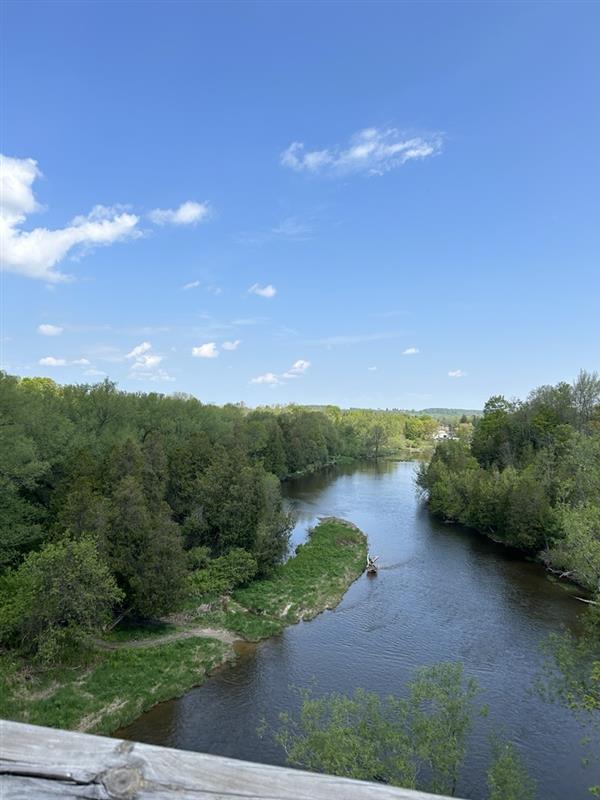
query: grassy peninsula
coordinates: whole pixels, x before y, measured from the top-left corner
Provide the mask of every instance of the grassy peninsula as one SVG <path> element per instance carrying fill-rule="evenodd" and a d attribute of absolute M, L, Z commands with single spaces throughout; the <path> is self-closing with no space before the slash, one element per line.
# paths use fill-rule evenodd
<path fill-rule="evenodd" d="M 187 617 L 187 624 L 161 623 L 153 627 L 117 629 L 98 640 L 84 664 L 46 668 L 34 668 L 24 659 L 8 651 L 0 656 L 0 717 L 49 726 L 107 734 L 126 724 L 157 703 L 180 695 L 190 688 L 202 683 L 211 670 L 235 657 L 232 643 L 237 638 L 256 640 L 281 632 L 286 625 L 312 618 L 325 609 L 336 607 L 348 587 L 363 571 L 367 546 L 365 535 L 352 524 L 343 520 L 327 518 L 311 531 L 308 539 L 287 562 L 275 568 L 269 578 L 256 580 L 235 591 L 220 611 L 198 611 Z"/>

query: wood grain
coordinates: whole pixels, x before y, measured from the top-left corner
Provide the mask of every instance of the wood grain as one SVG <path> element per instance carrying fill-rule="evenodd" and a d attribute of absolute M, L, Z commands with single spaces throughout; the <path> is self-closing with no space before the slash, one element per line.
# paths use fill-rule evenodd
<path fill-rule="evenodd" d="M 79 798 L 91 800 L 443 800 L 440 796 L 372 783 L 241 761 L 233 759 L 30 725 L 2 720 L 0 724 L 0 797 L 4 800 L 37 800 L 43 798 Z"/>

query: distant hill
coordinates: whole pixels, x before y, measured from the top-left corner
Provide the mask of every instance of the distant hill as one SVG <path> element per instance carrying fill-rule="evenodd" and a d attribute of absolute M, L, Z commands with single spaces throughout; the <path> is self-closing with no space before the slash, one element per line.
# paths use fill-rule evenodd
<path fill-rule="evenodd" d="M 481 409 L 475 410 L 471 409 L 449 408 L 427 408 L 420 411 L 412 411 L 408 413 L 421 414 L 426 414 L 433 417 L 444 416 L 449 416 L 453 417 L 466 415 L 467 417 L 476 416 L 482 416 L 483 412 Z"/>
<path fill-rule="evenodd" d="M 418 416 L 427 415 L 443 423 L 452 424 L 456 424 L 465 415 L 470 422 L 473 417 L 479 417 L 483 414 L 482 410 L 454 408 L 427 408 L 417 411 L 410 411 L 405 413 Z"/>
<path fill-rule="evenodd" d="M 469 418 L 482 416 L 483 412 L 481 409 L 441 408 L 427 408 L 419 410 L 413 409 L 410 410 L 397 408 L 377 409 L 370 409 L 359 407 L 351 407 L 344 410 L 353 411 L 369 411 L 382 414 L 399 413 L 411 416 L 429 416 L 442 421 L 456 421 L 464 415 Z M 302 407 L 309 410 L 320 411 L 326 410 L 329 406 L 321 405 L 307 405 Z"/>

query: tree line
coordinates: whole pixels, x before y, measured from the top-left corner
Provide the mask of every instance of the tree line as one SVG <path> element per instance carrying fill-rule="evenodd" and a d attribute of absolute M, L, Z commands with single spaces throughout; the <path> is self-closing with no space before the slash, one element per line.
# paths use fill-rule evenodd
<path fill-rule="evenodd" d="M 329 464 L 343 457 L 374 458 L 428 438 L 438 424 L 430 417 L 415 418 L 400 412 L 344 410 L 331 406 L 316 409 L 296 406 L 250 410 L 242 405 L 209 406 L 190 396 L 122 392 L 109 380 L 99 384 L 61 386 L 47 378 L 19 378 L 1 373 L 0 378 L 0 639 L 26 654 L 52 663 L 118 614 L 150 618 L 176 609 L 187 595 L 222 590 L 270 571 L 286 554 L 291 521 L 281 502 L 280 480 L 290 475 Z"/>
<path fill-rule="evenodd" d="M 600 375 L 582 370 L 574 382 L 536 388 L 524 402 L 494 395 L 485 405 L 483 416 L 477 420 L 471 438 L 443 442 L 438 445 L 430 462 L 420 468 L 416 482 L 426 495 L 431 512 L 449 521 L 460 522 L 506 544 L 537 555 L 553 573 L 576 582 L 589 591 L 587 612 L 584 616 L 584 634 L 578 638 L 557 634 L 547 646 L 548 658 L 546 688 L 550 694 L 577 712 L 596 713 L 600 708 Z"/>

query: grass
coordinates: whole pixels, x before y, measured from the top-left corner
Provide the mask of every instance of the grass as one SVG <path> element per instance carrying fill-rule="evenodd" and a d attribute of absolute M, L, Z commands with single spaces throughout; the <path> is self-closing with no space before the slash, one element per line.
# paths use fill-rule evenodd
<path fill-rule="evenodd" d="M 34 724 L 108 734 L 134 719 L 157 703 L 180 695 L 193 686 L 202 683 L 207 673 L 226 659 L 231 650 L 221 642 L 211 639 L 186 639 L 147 649 L 123 649 L 95 653 L 91 663 L 78 669 L 60 668 L 34 673 L 17 659 L 6 655 L 0 659 L 0 717 Z"/>
<path fill-rule="evenodd" d="M 216 612 L 210 615 L 210 624 L 219 625 L 235 632 L 250 640 L 256 640 L 276 634 L 289 624 L 312 618 L 322 611 L 336 606 L 351 583 L 363 572 L 367 553 L 367 538 L 355 526 L 342 520 L 328 519 L 320 523 L 310 534 L 308 541 L 297 548 L 296 555 L 278 567 L 269 578 L 252 582 L 249 586 L 236 590 L 227 611 Z"/>
<path fill-rule="evenodd" d="M 119 646 L 112 650 L 97 649 L 90 655 L 88 663 L 78 668 L 64 667 L 37 671 L 9 652 L 0 654 L 0 717 L 34 724 L 108 734 L 130 722 L 155 704 L 179 696 L 191 687 L 201 684 L 211 670 L 233 656 L 231 647 L 211 638 L 190 638 L 161 643 L 157 638 L 155 646 L 142 648 L 128 647 L 135 640 L 160 637 L 182 630 L 181 626 L 158 622 L 142 626 L 123 623 L 105 636 L 106 641 Z M 350 523 L 329 518 L 320 523 L 310 534 L 308 541 L 297 549 L 295 556 L 277 568 L 268 579 L 259 580 L 235 591 L 227 609 L 198 615 L 194 621 L 205 626 L 226 628 L 253 642 L 280 633 L 286 625 L 312 618 L 325 609 L 336 607 L 349 585 L 364 571 L 367 548 L 366 537 Z"/>
<path fill-rule="evenodd" d="M 116 627 L 102 636 L 106 641 L 118 643 L 164 636 L 170 633 L 174 633 L 178 630 L 177 626 L 169 623 L 158 620 L 153 620 L 142 623 L 124 620 Z"/>

